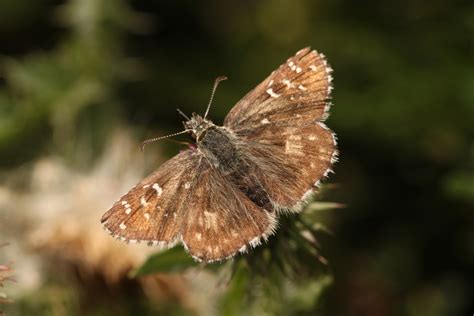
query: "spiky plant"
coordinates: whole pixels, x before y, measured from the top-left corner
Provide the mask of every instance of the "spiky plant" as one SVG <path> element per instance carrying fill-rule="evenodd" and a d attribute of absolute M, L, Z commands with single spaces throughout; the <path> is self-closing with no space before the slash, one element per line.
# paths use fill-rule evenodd
<path fill-rule="evenodd" d="M 1 264 L 0 262 L 0 287 L 4 287 L 5 282 L 9 281 L 13 281 L 13 271 L 10 265 L 11 264 Z M 5 304 L 10 303 L 13 301 L 12 300 L 8 298 L 6 294 L 1 291 L 0 292 L 0 304 Z M 0 248 L 7 245 L 5 242 L 4 244 L 0 244 Z M 0 315 L 3 315 L 3 313 L 0 309 Z"/>

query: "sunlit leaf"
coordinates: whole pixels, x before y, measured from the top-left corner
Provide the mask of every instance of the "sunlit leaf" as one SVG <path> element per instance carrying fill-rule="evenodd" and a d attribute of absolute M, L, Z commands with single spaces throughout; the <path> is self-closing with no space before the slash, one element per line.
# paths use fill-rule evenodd
<path fill-rule="evenodd" d="M 332 210 L 340 208 L 344 208 L 345 206 L 344 204 L 331 202 L 316 202 L 308 205 L 305 210 L 306 213 L 310 213 L 312 212 L 319 211 Z"/>
<path fill-rule="evenodd" d="M 189 255 L 182 247 L 175 247 L 170 249 L 153 255 L 149 257 L 145 263 L 136 270 L 132 271 L 131 275 L 137 277 L 135 276 L 140 276 L 158 273 L 180 272 L 192 267 L 196 266 L 199 264 L 193 259 Z"/>

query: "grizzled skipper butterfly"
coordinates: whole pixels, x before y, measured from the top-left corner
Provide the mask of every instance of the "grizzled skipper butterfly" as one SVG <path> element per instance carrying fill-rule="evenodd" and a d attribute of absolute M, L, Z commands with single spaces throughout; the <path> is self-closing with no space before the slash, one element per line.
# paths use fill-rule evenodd
<path fill-rule="evenodd" d="M 332 172 L 331 166 L 337 159 L 336 138 L 333 132 L 323 123 L 329 115 L 332 71 L 323 54 L 306 48 L 299 51 L 244 97 L 233 107 L 225 118 L 223 126 L 217 126 L 207 118 L 210 102 L 204 117 L 194 114 L 184 123 L 185 133 L 189 132 L 196 141 L 195 145 L 181 152 L 166 162 L 157 170 L 134 187 L 117 201 L 103 216 L 101 221 L 108 232 L 118 239 L 129 243 L 144 242 L 153 245 L 171 247 L 180 241 L 194 259 L 209 262 L 224 260 L 258 245 L 276 231 L 279 215 L 283 212 L 298 212 L 323 178 Z M 211 97 L 211 102 L 218 82 L 226 78 L 221 77 L 216 80 Z"/>

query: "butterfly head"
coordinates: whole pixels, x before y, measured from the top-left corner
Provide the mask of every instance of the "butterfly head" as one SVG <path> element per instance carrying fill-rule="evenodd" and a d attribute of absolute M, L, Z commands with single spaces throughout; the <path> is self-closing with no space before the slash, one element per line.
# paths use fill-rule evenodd
<path fill-rule="evenodd" d="M 191 131 L 192 136 L 198 141 L 201 137 L 209 127 L 214 126 L 214 124 L 210 121 L 206 119 L 195 113 L 193 113 L 191 119 L 185 122 L 184 121 L 184 126 L 187 130 Z"/>

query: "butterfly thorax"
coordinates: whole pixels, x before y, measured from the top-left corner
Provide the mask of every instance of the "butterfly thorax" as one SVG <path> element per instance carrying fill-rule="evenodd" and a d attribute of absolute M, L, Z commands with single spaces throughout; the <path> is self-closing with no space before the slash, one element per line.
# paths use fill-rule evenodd
<path fill-rule="evenodd" d="M 215 126 L 211 121 L 204 118 L 197 114 L 193 113 L 191 119 L 187 120 L 189 121 L 184 122 L 184 127 L 191 132 L 192 136 L 198 141 L 201 140 L 202 137 L 209 128 Z"/>
<path fill-rule="evenodd" d="M 266 209 L 270 212 L 272 209 L 270 199 L 262 185 L 254 175 L 254 171 L 251 167 L 251 157 L 245 154 L 237 136 L 230 130 L 225 127 L 211 125 L 201 135 L 197 142 L 197 147 L 201 153 L 213 168 L 219 169 L 221 174 L 252 201 L 258 206 Z"/>
<path fill-rule="evenodd" d="M 206 158 L 213 167 L 220 169 L 226 173 L 231 172 L 238 168 L 240 163 L 240 158 L 237 152 L 237 140 L 234 134 L 224 127 L 217 126 L 210 121 L 196 114 L 193 114 L 191 119 L 184 123 L 186 129 L 190 130 L 192 135 L 196 140 L 196 144 L 200 151 Z"/>
<path fill-rule="evenodd" d="M 184 123 L 185 128 L 191 131 L 192 136 L 196 139 L 197 146 L 202 153 L 213 167 L 218 168 L 225 172 L 229 172 L 238 167 L 239 162 L 239 158 L 237 154 L 235 135 L 225 128 L 223 127 L 217 126 L 210 121 L 196 114 L 193 114 L 191 119 L 185 122 Z"/>

